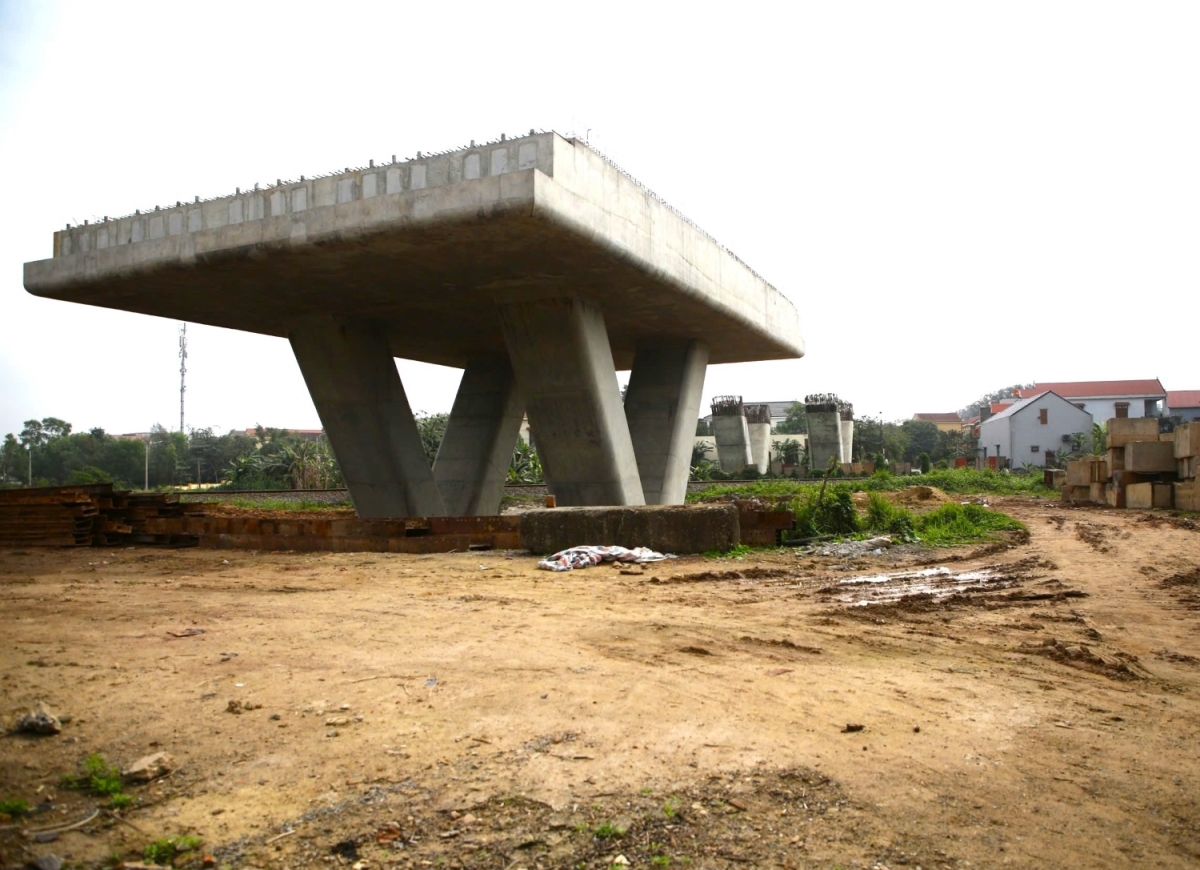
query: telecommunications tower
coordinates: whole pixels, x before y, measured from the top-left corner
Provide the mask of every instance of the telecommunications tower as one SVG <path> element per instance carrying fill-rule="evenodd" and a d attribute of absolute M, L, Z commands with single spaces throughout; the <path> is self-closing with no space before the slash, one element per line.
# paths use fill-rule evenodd
<path fill-rule="evenodd" d="M 178 355 L 180 360 L 180 432 L 184 432 L 184 396 L 186 389 L 185 382 L 187 351 L 186 322 L 180 326 L 179 333 L 179 351 Z"/>

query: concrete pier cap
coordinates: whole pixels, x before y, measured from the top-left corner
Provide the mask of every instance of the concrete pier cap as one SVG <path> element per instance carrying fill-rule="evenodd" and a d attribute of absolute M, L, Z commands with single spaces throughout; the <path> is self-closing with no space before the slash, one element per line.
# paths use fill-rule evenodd
<path fill-rule="evenodd" d="M 398 162 L 373 161 L 365 167 L 175 205 L 56 231 L 51 258 L 25 263 L 23 284 L 33 295 L 289 338 L 302 335 L 310 352 L 300 361 L 322 359 L 323 371 L 304 371 L 324 385 L 314 400 L 323 423 L 331 400 L 345 421 L 345 402 L 383 389 L 375 384 L 348 384 L 343 397 L 327 377 L 354 379 L 371 364 L 343 365 L 311 346 L 325 323 L 372 335 L 393 356 L 461 368 L 489 359 L 502 361 L 472 379 L 471 391 L 512 376 L 520 403 L 535 402 L 544 421 L 559 415 L 555 384 L 532 384 L 530 356 L 573 337 L 517 331 L 514 312 L 520 310 L 530 324 L 555 320 L 531 316 L 529 307 L 566 299 L 589 347 L 565 358 L 578 360 L 579 370 L 560 381 L 600 391 L 570 426 L 580 427 L 560 450 L 604 451 L 607 459 L 582 463 L 610 479 L 563 484 L 582 499 L 641 501 L 643 486 L 653 486 L 656 500 L 683 491 L 663 474 L 679 475 L 678 447 L 650 441 L 679 435 L 671 422 L 698 404 L 697 365 L 802 357 L 800 320 L 793 303 L 725 248 L 586 143 L 542 132 Z M 455 471 L 433 476 L 457 487 L 450 502 L 486 512 L 495 492 L 495 464 L 511 431 L 512 401 L 497 392 L 495 401 L 462 400 L 474 416 L 454 446 Z M 630 426 L 615 420 L 607 380 L 633 366 L 639 352 L 654 374 L 639 391 L 673 404 L 659 417 L 641 400 L 638 420 L 662 419 L 664 424 Z M 343 424 L 333 450 L 381 455 L 409 439 L 378 425 L 379 438 Z M 667 365 L 649 352 L 658 344 L 702 349 Z M 655 470 L 640 483 L 631 463 L 635 454 L 654 457 Z M 472 486 L 471 469 L 488 469 L 489 484 Z M 528 344 L 514 359 L 511 343 L 519 333 Z M 407 460 L 388 463 L 381 475 L 412 465 Z M 486 407 L 503 418 L 492 425 L 480 417 Z"/>

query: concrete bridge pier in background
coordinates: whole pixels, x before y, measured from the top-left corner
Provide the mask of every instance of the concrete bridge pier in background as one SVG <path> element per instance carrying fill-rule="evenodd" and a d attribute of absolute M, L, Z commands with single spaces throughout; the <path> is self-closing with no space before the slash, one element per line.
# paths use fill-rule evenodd
<path fill-rule="evenodd" d="M 770 405 L 745 405 L 748 434 L 751 448 L 752 464 L 760 474 L 765 473 L 770 469 L 771 461 L 771 416 Z"/>
<path fill-rule="evenodd" d="M 506 479 L 523 414 L 511 365 L 506 356 L 471 360 L 465 368 L 433 468 L 433 475 L 449 516 L 490 515 L 498 513 Z"/>
<path fill-rule="evenodd" d="M 299 325 L 288 330 L 290 344 L 360 517 L 366 519 L 442 515 L 446 513 L 387 340 L 379 330 L 324 320 Z"/>
<path fill-rule="evenodd" d="M 753 458 L 745 409 L 740 396 L 717 396 L 712 401 L 712 423 L 720 470 L 726 473 L 740 473 L 753 464 Z"/>
<path fill-rule="evenodd" d="M 697 419 L 709 353 L 707 345 L 696 341 L 639 342 L 635 355 L 624 407 L 646 504 L 684 504 Z"/>
<path fill-rule="evenodd" d="M 549 490 L 561 506 L 644 505 L 645 501 L 628 424 L 620 396 L 611 349 L 601 308 L 571 295 L 515 302 L 499 306 L 501 323 L 519 393 L 529 418 Z"/>

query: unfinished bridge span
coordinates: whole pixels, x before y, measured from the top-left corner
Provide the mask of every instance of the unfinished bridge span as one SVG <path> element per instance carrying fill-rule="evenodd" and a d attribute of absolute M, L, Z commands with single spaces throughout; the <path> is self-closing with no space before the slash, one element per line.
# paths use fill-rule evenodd
<path fill-rule="evenodd" d="M 523 413 L 528 413 L 550 491 L 561 505 L 682 504 L 707 364 L 802 357 L 799 314 L 785 297 L 722 246 L 588 145 L 550 132 L 304 179 L 56 231 L 52 258 L 25 263 L 24 287 L 39 296 L 288 338 L 361 517 L 367 518 L 495 514 Z M 430 469 L 395 362 L 396 356 L 460 368 L 463 376 L 436 461 Z M 632 370 L 624 404 L 614 372 Z"/>

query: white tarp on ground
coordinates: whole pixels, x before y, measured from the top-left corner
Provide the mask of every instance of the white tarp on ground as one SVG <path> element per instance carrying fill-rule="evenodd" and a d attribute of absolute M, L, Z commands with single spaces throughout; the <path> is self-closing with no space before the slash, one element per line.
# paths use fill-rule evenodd
<path fill-rule="evenodd" d="M 630 549 L 618 546 L 578 546 L 557 553 L 538 562 L 538 567 L 545 570 L 558 571 L 567 571 L 578 568 L 587 568 L 605 561 L 611 561 L 642 564 L 676 558 L 671 554 L 664 554 L 642 547 Z"/>

